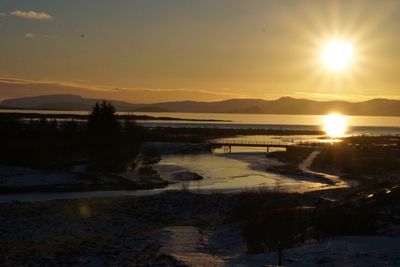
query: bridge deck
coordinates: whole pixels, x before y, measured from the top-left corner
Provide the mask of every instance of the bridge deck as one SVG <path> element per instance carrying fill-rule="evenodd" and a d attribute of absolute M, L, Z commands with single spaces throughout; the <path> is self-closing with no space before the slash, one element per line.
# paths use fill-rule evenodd
<path fill-rule="evenodd" d="M 236 146 L 255 147 L 269 147 L 286 148 L 295 145 L 295 143 L 277 142 L 271 142 L 251 141 L 241 141 L 227 140 L 225 141 L 211 141 L 208 143 L 212 145 L 225 146 Z"/>

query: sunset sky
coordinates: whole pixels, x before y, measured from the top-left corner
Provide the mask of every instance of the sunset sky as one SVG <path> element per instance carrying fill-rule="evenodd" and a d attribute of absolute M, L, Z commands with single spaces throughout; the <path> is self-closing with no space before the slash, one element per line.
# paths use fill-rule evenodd
<path fill-rule="evenodd" d="M 314 99 L 339 99 L 355 101 L 381 97 L 400 99 L 400 0 L 353 1 L 243 0 L 145 0 L 139 1 L 83 0 L 0 0 L 0 99 L 48 94 L 68 93 L 81 95 L 85 97 L 115 99 L 142 103 L 187 100 L 210 101 L 234 98 L 255 98 L 274 99 L 283 96 Z M 347 40 L 354 47 L 354 59 L 345 71 L 331 71 L 321 63 L 321 52 L 325 44 L 332 39 Z"/>

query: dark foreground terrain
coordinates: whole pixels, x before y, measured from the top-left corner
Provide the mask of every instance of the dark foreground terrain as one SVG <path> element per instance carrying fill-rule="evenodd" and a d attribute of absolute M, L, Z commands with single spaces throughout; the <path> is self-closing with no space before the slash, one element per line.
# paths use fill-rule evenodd
<path fill-rule="evenodd" d="M 193 194 L 183 187 L 181 191 L 173 191 L 151 196 L 98 198 L 86 199 L 0 203 L 0 266 L 259 266 L 278 263 L 280 253 L 285 266 L 364 266 L 368 264 L 378 266 L 395 266 L 400 264 L 400 144 L 399 138 L 391 136 L 371 137 L 360 136 L 345 139 L 339 144 L 312 145 L 269 154 L 285 164 L 278 172 L 301 175 L 301 162 L 312 153 L 318 153 L 311 166 L 313 170 L 340 175 L 345 181 L 355 181 L 350 188 L 315 191 L 304 194 L 266 191 L 261 189 L 235 194 Z M 37 169 L 42 183 L 48 187 L 45 191 L 54 191 L 55 179 L 66 179 L 79 181 L 60 191 L 131 189 L 141 189 L 137 185 L 112 176 L 116 172 L 137 167 L 139 158 L 142 166 L 160 160 L 157 151 L 148 151 L 143 154 L 143 142 L 186 142 L 202 146 L 207 139 L 247 134 L 268 134 L 263 130 L 245 130 L 170 128 L 143 128 L 128 118 L 122 123 L 115 117 L 115 112 L 109 104 L 103 103 L 96 108 L 110 112 L 101 112 L 94 107 L 87 124 L 41 120 L 22 121 L 11 119 L 0 120 L 2 152 L 0 156 L 0 164 L 19 172 L 26 168 Z M 148 183 L 154 172 L 148 166 L 138 171 Z M 270 131 L 269 134 L 296 134 L 292 132 Z M 85 172 L 75 171 L 80 166 L 85 166 Z M 16 193 L 2 185 L 6 190 L 2 193 Z M 22 179 L 20 183 L 29 184 L 29 179 Z M 69 176 L 65 178 L 60 172 L 67 172 Z M 10 176 L 6 171 L 3 176 Z"/>
<path fill-rule="evenodd" d="M 291 259 L 284 254 L 290 249 L 308 244 L 321 244 L 336 236 L 386 236 L 397 242 L 400 237 L 399 225 L 400 199 L 400 188 L 395 186 L 390 188 L 374 189 L 370 188 L 356 189 L 348 189 L 300 194 L 290 194 L 255 191 L 235 195 L 227 194 L 194 194 L 186 192 L 168 192 L 157 196 L 95 199 L 65 200 L 30 203 L 21 203 L 17 202 L 0 204 L 1 226 L 0 238 L 2 245 L 0 249 L 0 266 L 215 266 L 234 265 L 240 261 L 246 266 L 252 266 L 251 261 L 256 257 L 259 264 L 277 264 L 277 250 L 283 249 L 283 261 L 290 266 L 302 265 L 302 259 Z M 335 265 L 336 260 L 350 255 L 337 255 L 337 259 L 325 258 L 321 252 L 312 258 L 314 264 L 325 262 L 329 266 Z M 389 253 L 380 260 L 389 266 L 400 264 L 400 259 Z M 349 261 L 357 264 L 357 257 Z"/>

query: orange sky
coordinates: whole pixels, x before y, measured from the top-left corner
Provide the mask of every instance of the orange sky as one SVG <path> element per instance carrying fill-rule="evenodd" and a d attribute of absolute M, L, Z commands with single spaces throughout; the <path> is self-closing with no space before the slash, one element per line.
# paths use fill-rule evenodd
<path fill-rule="evenodd" d="M 142 103 L 183 100 L 211 101 L 232 98 L 257 98 L 272 99 L 287 95 L 298 98 L 360 100 L 380 97 L 399 98 L 400 42 L 398 31 L 400 27 L 400 1 L 298 1 L 294 0 L 264 1 L 215 0 L 195 1 L 112 1 L 101 0 L 84 2 L 76 0 L 65 1 L 5 0 L 0 2 L 0 30 L 2 37 L 0 44 L 0 99 L 47 94 L 64 93 L 79 94 L 86 97 L 115 99 Z M 354 60 L 347 70 L 339 73 L 327 70 L 321 63 L 320 54 L 325 43 L 332 38 L 341 38 L 353 43 L 355 54 Z"/>

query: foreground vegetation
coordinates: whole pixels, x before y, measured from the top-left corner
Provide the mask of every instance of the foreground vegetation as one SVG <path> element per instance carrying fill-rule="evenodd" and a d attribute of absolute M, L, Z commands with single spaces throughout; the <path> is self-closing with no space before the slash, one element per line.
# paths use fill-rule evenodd
<path fill-rule="evenodd" d="M 395 136 L 381 136 L 377 137 L 369 136 L 360 136 L 356 137 L 350 137 L 345 139 L 340 143 L 333 146 L 325 146 L 318 157 L 314 162 L 313 167 L 317 169 L 327 169 L 336 170 L 344 174 L 348 179 L 367 180 L 375 176 L 379 177 L 379 181 L 385 178 L 389 180 L 397 176 L 400 170 L 400 138 Z"/>
<path fill-rule="evenodd" d="M 0 164 L 26 166 L 41 169 L 67 169 L 77 164 L 87 163 L 92 170 L 109 171 L 122 170 L 137 153 L 144 136 L 142 127 L 138 126 L 134 121 L 127 117 L 122 125 L 117 119 L 114 108 L 108 103 L 104 102 L 95 106 L 87 123 L 83 124 L 75 121 L 62 121 L 41 119 L 25 121 L 4 118 L 0 120 L 0 135 L 2 150 L 0 154 Z"/>

